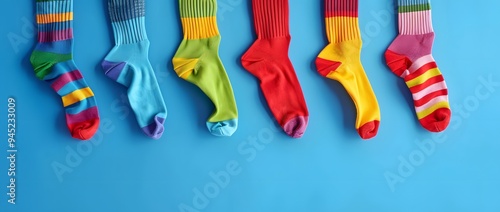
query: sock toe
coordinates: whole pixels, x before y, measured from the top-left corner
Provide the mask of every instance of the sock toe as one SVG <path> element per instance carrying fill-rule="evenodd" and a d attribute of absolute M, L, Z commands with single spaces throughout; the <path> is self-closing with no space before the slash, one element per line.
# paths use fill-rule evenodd
<path fill-rule="evenodd" d="M 286 134 L 294 138 L 298 138 L 302 137 L 307 127 L 308 123 L 308 117 L 301 116 L 297 116 L 299 117 L 296 117 L 287 122 L 283 127 L 284 130 Z"/>
<path fill-rule="evenodd" d="M 426 129 L 431 132 L 441 132 L 445 130 L 449 124 L 451 116 L 451 110 L 446 108 L 442 108 L 435 111 L 431 114 L 427 116 L 420 120 L 421 125 Z"/>
<path fill-rule="evenodd" d="M 72 137 L 81 140 L 88 140 L 93 137 L 93 136 L 96 132 L 99 126 L 100 121 L 97 117 L 93 119 L 89 120 L 86 121 L 73 124 L 69 124 L 68 127 L 70 129 Z"/>
<path fill-rule="evenodd" d="M 206 123 L 208 130 L 209 128 L 210 133 L 216 136 L 230 136 L 237 130 L 238 124 L 238 119 L 232 119 L 230 120 L 223 121 L 217 122 L 208 122 Z"/>
<path fill-rule="evenodd" d="M 148 136 L 154 139 L 159 139 L 162 135 L 164 131 L 164 126 L 165 118 L 156 115 L 153 123 L 152 123 L 147 126 L 142 128 L 143 132 Z"/>
<path fill-rule="evenodd" d="M 366 139 L 364 140 L 370 139 L 376 136 L 378 131 L 379 125 L 380 122 L 376 120 L 374 121 L 368 122 L 361 126 L 358 130 L 358 132 L 362 139 Z"/>

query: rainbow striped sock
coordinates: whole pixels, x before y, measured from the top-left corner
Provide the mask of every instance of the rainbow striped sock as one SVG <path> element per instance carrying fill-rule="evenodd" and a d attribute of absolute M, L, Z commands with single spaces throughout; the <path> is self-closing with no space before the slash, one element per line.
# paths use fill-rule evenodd
<path fill-rule="evenodd" d="M 128 88 L 128 96 L 129 102 L 135 114 L 139 125 L 144 133 L 148 136 L 154 139 L 158 139 L 163 135 L 164 129 L 164 123 L 167 116 L 167 110 L 155 74 L 148 58 L 148 54 L 150 43 L 147 37 L 145 25 L 145 0 L 108 0 L 109 12 L 115 39 L 115 46 L 104 59 L 102 66 L 105 71 L 106 76 Z"/>
<path fill-rule="evenodd" d="M 218 51 L 221 38 L 218 29 L 216 21 L 216 14 L 217 4 L 216 0 L 179 0 L 179 5 L 180 13 L 183 29 L 184 37 L 172 61 L 175 70 L 179 77 L 197 86 L 208 96 L 215 106 L 215 110 L 206 123 L 207 127 L 212 134 L 216 136 L 230 136 L 237 130 L 238 122 L 238 115 L 237 108 L 231 84 L 224 67 L 218 55 Z"/>
<path fill-rule="evenodd" d="M 440 132 L 446 129 L 450 121 L 451 113 L 448 97 L 448 92 L 446 84 L 442 75 L 432 55 L 432 47 L 434 40 L 434 32 L 432 26 L 430 0 L 398 0 L 399 12 L 399 35 L 390 46 L 385 54 L 387 64 L 394 73 L 404 79 L 413 96 L 416 113 L 421 125 L 426 129 L 432 132 Z"/>
<path fill-rule="evenodd" d="M 74 63 L 72 54 L 73 48 L 73 0 L 36 0 L 37 12 L 36 16 L 38 27 L 38 42 L 31 56 L 30 60 L 34 69 L 36 76 L 40 79 L 48 82 L 55 91 L 61 96 L 63 104 L 65 108 L 67 125 L 73 137 L 82 140 L 87 140 L 91 138 L 97 130 L 99 123 L 99 117 L 95 99 L 92 91 L 88 86 L 81 73 Z"/>

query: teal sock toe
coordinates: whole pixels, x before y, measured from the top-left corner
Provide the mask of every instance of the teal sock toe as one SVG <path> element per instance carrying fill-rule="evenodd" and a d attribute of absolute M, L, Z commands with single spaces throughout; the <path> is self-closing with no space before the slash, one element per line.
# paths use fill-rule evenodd
<path fill-rule="evenodd" d="M 212 134 L 216 136 L 230 136 L 237 130 L 238 124 L 238 119 L 232 119 L 230 120 L 223 121 L 217 122 L 207 122 L 207 127 Z"/>

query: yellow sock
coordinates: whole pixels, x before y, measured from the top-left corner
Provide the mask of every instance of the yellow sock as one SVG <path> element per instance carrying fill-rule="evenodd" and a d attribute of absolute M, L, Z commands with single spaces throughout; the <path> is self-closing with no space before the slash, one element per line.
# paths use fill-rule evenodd
<path fill-rule="evenodd" d="M 360 136 L 364 139 L 370 139 L 376 135 L 378 130 L 380 119 L 380 109 L 375 95 L 361 63 L 360 56 L 362 44 L 359 28 L 357 13 L 357 1 L 356 2 L 355 8 L 356 13 L 349 13 L 348 16 L 335 12 L 329 12 L 328 10 L 332 11 L 331 8 L 327 8 L 326 24 L 329 43 L 323 51 L 319 55 L 316 61 L 316 65 L 319 73 L 328 78 L 340 82 L 347 91 L 356 106 L 357 112 L 356 128 Z M 336 7 L 335 3 L 331 5 L 327 5 L 327 7 Z"/>

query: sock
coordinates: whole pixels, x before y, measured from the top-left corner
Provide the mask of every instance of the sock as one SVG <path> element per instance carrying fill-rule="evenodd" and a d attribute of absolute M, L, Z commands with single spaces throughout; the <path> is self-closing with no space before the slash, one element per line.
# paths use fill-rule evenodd
<path fill-rule="evenodd" d="M 356 106 L 357 112 L 357 117 L 355 126 L 362 139 L 369 139 L 377 135 L 380 119 L 380 111 L 377 100 L 361 63 L 360 57 L 362 44 L 359 28 L 358 17 L 358 0 L 325 0 L 326 16 L 325 20 L 329 44 L 320 54 L 315 62 L 319 73 L 326 77 L 340 82 L 347 91 Z"/>
<path fill-rule="evenodd" d="M 398 0 L 399 22 L 399 34 L 385 53 L 386 61 L 392 72 L 404 79 L 413 96 L 416 113 L 420 123 L 426 129 L 432 132 L 440 132 L 446 129 L 450 121 L 451 113 L 448 97 L 448 92 L 446 84 L 431 53 L 434 40 L 434 34 L 431 19 L 430 0 Z"/>
<path fill-rule="evenodd" d="M 130 105 L 136 116 L 139 125 L 144 133 L 148 136 L 154 139 L 159 139 L 162 135 L 164 131 L 164 122 L 167 116 L 167 110 L 158 84 L 152 67 L 148 58 L 148 54 L 150 43 L 147 37 L 145 26 L 145 0 L 108 0 L 108 4 L 110 17 L 114 34 L 115 44 L 114 48 L 111 50 L 102 63 L 106 76 L 123 85 L 128 88 L 128 97 Z"/>
<path fill-rule="evenodd" d="M 61 96 L 63 105 L 65 109 L 67 126 L 73 138 L 84 140 L 88 140 L 94 135 L 98 128 L 99 124 L 99 116 L 95 98 L 93 92 L 88 86 L 81 73 L 76 66 L 73 60 L 73 0 L 36 0 L 37 12 L 36 16 L 38 27 L 38 42 L 30 58 L 31 63 L 38 78 L 49 83 L 52 88 Z"/>
<path fill-rule="evenodd" d="M 216 136 L 230 136 L 236 131 L 238 124 L 238 114 L 233 92 L 229 79 L 218 54 L 219 46 L 221 38 L 219 34 L 216 19 L 216 11 L 217 7 L 216 0 L 179 0 L 180 12 L 184 37 L 173 59 L 173 63 L 174 69 L 179 77 L 199 87 L 209 98 L 215 106 L 215 110 L 206 123 L 207 127 L 212 134 Z"/>
<path fill-rule="evenodd" d="M 255 28 L 257 39 L 254 43 L 243 56 L 241 60 L 244 67 L 246 69 L 260 81 L 260 86 L 269 107 L 274 116 L 287 135 L 296 138 L 301 138 L 307 127 L 309 115 L 305 100 L 298 80 L 291 62 L 288 56 L 288 52 L 291 38 L 289 32 L 289 15 L 288 0 L 252 0 Z"/>

